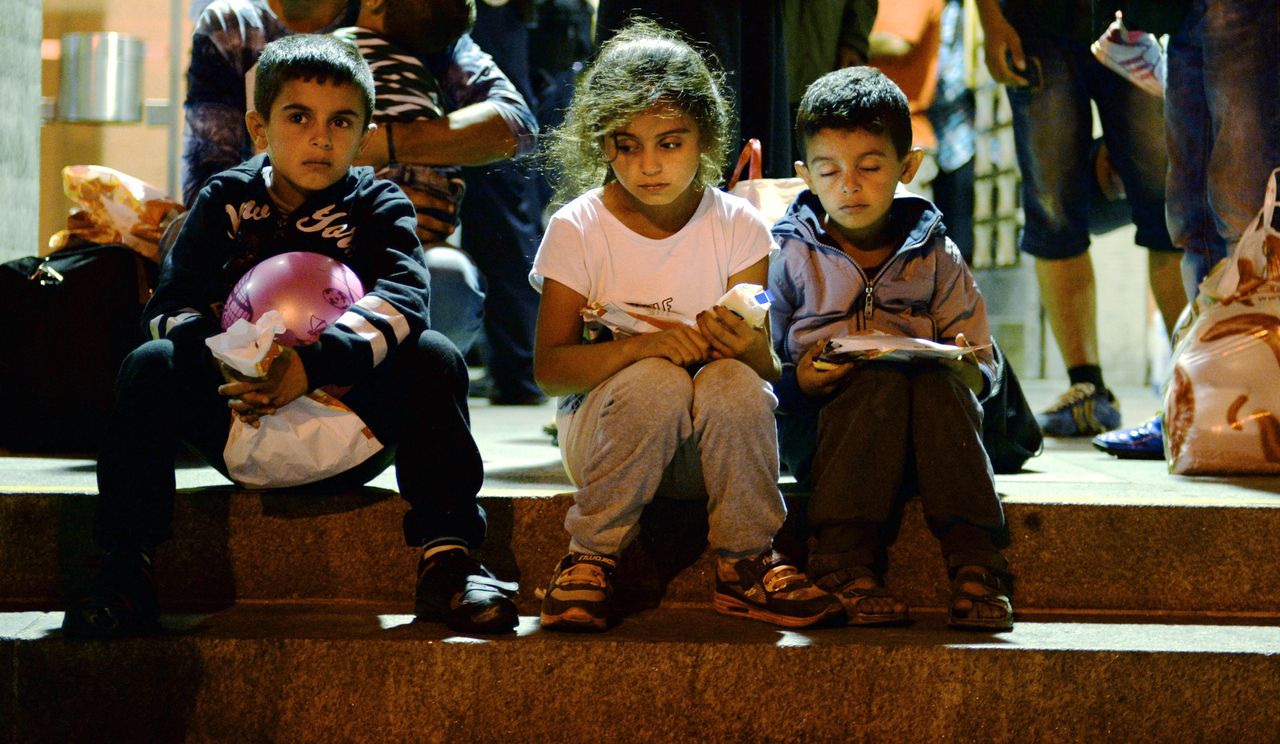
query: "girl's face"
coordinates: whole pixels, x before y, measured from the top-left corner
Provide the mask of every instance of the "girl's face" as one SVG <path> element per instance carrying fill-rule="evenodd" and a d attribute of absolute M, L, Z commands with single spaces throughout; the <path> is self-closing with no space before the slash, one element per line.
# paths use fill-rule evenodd
<path fill-rule="evenodd" d="M 679 206 L 686 200 L 697 197 L 691 187 L 700 165 L 700 130 L 695 120 L 686 113 L 667 105 L 657 105 L 606 135 L 603 145 L 605 155 L 618 182 L 636 203 L 638 209 Z"/>

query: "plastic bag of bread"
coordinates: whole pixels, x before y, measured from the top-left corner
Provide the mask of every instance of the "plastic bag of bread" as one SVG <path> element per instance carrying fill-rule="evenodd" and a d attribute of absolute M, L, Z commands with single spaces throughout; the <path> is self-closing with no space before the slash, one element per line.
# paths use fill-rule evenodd
<path fill-rule="evenodd" d="M 1165 449 L 1170 472 L 1178 474 L 1219 474 L 1280 473 L 1280 232 L 1272 224 L 1275 208 L 1275 172 L 1264 207 L 1251 227 L 1226 260 L 1220 262 L 1201 285 L 1196 318 L 1177 343 L 1173 359 L 1173 374 L 1165 394 Z"/>
<path fill-rule="evenodd" d="M 62 170 L 64 193 L 78 205 L 68 217 L 67 228 L 56 233 L 50 238 L 45 254 L 65 248 L 75 237 L 97 243 L 122 243 L 153 261 L 157 260 L 160 240 L 165 228 L 183 209 L 181 204 L 173 200 L 160 190 L 133 176 L 100 165 L 71 165 Z"/>

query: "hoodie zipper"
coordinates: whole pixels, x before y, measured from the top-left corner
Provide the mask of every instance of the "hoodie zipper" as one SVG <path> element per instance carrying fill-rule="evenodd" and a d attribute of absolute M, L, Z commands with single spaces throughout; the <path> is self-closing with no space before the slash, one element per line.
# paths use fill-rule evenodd
<path fill-rule="evenodd" d="M 797 228 L 805 231 L 809 234 L 798 236 L 800 240 L 812 246 L 822 246 L 834 250 L 853 264 L 863 279 L 865 287 L 862 312 L 858 326 L 858 330 L 866 330 L 869 326 L 874 314 L 874 294 L 875 284 L 893 262 L 906 252 L 906 246 L 901 247 L 893 253 L 876 274 L 875 280 L 869 277 L 859 264 L 841 250 L 827 246 L 818 239 L 817 234 L 810 225 L 803 221 L 798 220 L 794 223 Z M 924 245 L 932 234 L 935 225 L 938 220 L 937 217 L 926 232 L 924 239 L 911 246 L 912 250 Z"/>

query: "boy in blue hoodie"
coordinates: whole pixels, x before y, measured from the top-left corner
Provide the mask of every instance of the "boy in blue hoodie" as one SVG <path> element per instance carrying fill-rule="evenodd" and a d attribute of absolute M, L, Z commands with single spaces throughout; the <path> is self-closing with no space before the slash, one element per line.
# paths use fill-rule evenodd
<path fill-rule="evenodd" d="M 953 583 L 948 623 L 957 628 L 1003 630 L 1013 627 L 1006 561 L 999 550 L 1008 543 L 1006 524 L 982 440 L 980 397 L 989 389 L 996 370 L 983 299 L 955 245 L 946 238 L 939 211 L 929 202 L 897 188 L 913 179 L 923 153 L 911 147 L 910 114 L 905 96 L 896 85 L 876 69 L 855 66 L 827 74 L 807 88 L 797 113 L 796 134 L 805 158 L 795 169 L 807 186 L 772 230 L 782 249 L 771 269 L 773 339 L 784 366 L 777 411 L 782 458 L 799 481 L 812 487 L 808 521 L 814 532 L 808 567 L 814 581 L 841 598 L 852 625 L 899 624 L 907 619 L 907 606 L 883 586 L 888 547 L 895 539 L 905 497 L 916 491 L 922 499 L 926 523 L 939 542 Z M 872 331 L 979 348 L 958 361 L 942 363 L 814 363 L 828 339 Z"/>
<path fill-rule="evenodd" d="M 412 203 L 392 182 L 375 179 L 371 168 L 350 165 L 372 136 L 373 81 L 368 67 L 355 48 L 330 36 L 297 34 L 267 44 L 257 65 L 254 105 L 245 120 L 255 144 L 266 152 L 210 178 L 200 191 L 162 267 L 159 284 L 143 315 L 151 339 L 127 356 L 117 378 L 117 400 L 97 468 L 99 492 L 93 535 L 104 555 L 100 574 L 65 613 L 63 631 L 71 637 L 110 638 L 159 631 L 159 605 L 152 567 L 155 550 L 171 536 L 175 485 L 174 457 L 181 441 L 225 475 L 223 452 L 233 411 L 251 424 L 316 388 L 331 385 L 351 388 L 342 397 L 386 447 L 366 461 L 322 483 L 329 488 L 361 485 L 395 462 L 400 493 L 410 505 L 402 524 L 407 543 L 420 552 L 414 614 L 464 632 L 510 632 L 518 621 L 513 584 L 499 581 L 469 552 L 485 538 L 486 516 L 475 498 L 483 480 L 483 462 L 469 429 L 466 367 L 458 350 L 440 333 L 428 329 L 429 278 Z M 261 261 L 289 251 L 310 251 L 341 261 L 355 272 L 368 292 L 309 345 L 282 349 L 262 380 L 240 379 L 215 363 L 204 340 L 218 333 L 221 304 L 241 276 Z"/>

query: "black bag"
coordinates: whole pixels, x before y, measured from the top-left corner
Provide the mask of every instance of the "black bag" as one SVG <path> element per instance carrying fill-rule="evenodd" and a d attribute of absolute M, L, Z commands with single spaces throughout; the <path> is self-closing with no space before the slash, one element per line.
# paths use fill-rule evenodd
<path fill-rule="evenodd" d="M 140 327 L 141 311 L 156 281 L 157 266 L 123 245 L 90 245 L 65 249 L 44 258 L 27 257 L 0 264 L 0 366 L 0 387 L 6 399 L 0 423 L 0 447 L 18 452 L 45 451 L 79 452 L 97 450 L 113 400 L 114 381 L 123 358 L 145 338 Z"/>
<path fill-rule="evenodd" d="M 997 377 L 988 397 L 983 403 L 983 441 L 995 473 L 1006 474 L 1019 472 L 1026 461 L 1032 457 L 1039 455 L 1043 447 L 1043 435 L 1011 365 L 999 347 L 993 341 L 993 348 L 997 369 Z"/>

